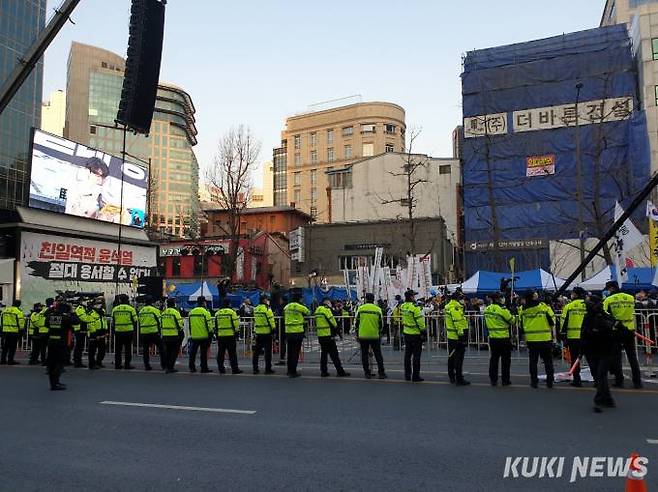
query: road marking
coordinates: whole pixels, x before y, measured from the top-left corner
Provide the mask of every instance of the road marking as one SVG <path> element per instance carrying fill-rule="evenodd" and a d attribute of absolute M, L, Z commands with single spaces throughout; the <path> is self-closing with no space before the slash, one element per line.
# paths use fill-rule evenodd
<path fill-rule="evenodd" d="M 658 439 L 646 439 L 647 443 L 650 444 L 658 445 Z"/>
<path fill-rule="evenodd" d="M 159 404 L 139 403 L 133 402 L 103 401 L 99 403 L 103 405 L 123 406 L 132 407 L 167 409 L 174 410 L 193 411 L 219 413 L 241 414 L 246 415 L 253 415 L 257 413 L 256 411 L 252 410 L 225 409 L 219 408 L 196 407 L 188 406 L 165 405 Z"/>

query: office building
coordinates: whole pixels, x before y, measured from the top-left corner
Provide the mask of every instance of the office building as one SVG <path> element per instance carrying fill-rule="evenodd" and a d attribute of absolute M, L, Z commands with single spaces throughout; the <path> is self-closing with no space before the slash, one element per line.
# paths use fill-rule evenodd
<path fill-rule="evenodd" d="M 65 122 L 66 108 L 66 93 L 62 90 L 52 91 L 49 97 L 49 100 L 42 103 L 41 120 L 41 130 L 59 136 L 63 136 Z"/>
<path fill-rule="evenodd" d="M 405 148 L 405 113 L 403 108 L 395 104 L 384 102 L 364 102 L 304 113 L 290 117 L 286 121 L 286 126 L 282 133 L 282 146 L 273 152 L 275 205 L 282 205 L 283 196 L 287 197 L 287 203 L 308 213 L 318 222 L 327 222 L 329 218 L 328 184 L 326 171 L 347 166 L 356 160 L 389 152 L 403 152 Z M 285 185 L 282 179 L 285 172 Z"/>
<path fill-rule="evenodd" d="M 43 60 L 39 62 L 0 117 L 0 209 L 14 209 L 18 206 L 27 204 L 29 195 L 29 171 L 28 166 L 30 150 L 31 128 L 40 128 L 43 76 Z M 45 25 L 46 19 L 46 0 L 2 0 L 0 11 L 0 81 L 5 81 L 16 67 L 18 61 L 22 58 Z"/>
<path fill-rule="evenodd" d="M 196 144 L 195 108 L 191 98 L 185 90 L 171 84 L 160 83 L 150 136 L 128 134 L 127 142 L 128 159 L 138 160 L 150 166 L 151 175 L 148 205 L 149 229 L 184 238 L 196 233 L 198 226 L 198 191 L 199 169 L 193 148 Z M 121 156 L 124 132 L 113 127 L 120 101 L 125 63 L 123 58 L 106 50 L 73 42 L 68 60 L 65 137 L 115 155 Z"/>

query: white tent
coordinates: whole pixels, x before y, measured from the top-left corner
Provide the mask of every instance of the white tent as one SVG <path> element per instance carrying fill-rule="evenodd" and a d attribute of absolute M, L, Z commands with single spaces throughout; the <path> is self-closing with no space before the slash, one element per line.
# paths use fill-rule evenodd
<path fill-rule="evenodd" d="M 606 283 L 612 279 L 612 272 L 610 266 L 606 266 L 606 267 L 597 273 L 592 277 L 588 279 L 577 284 L 580 288 L 581 287 L 586 290 L 591 291 L 599 291 L 604 289 Z"/>
<path fill-rule="evenodd" d="M 479 284 L 479 278 L 480 272 L 477 272 L 461 284 L 462 293 L 463 292 L 467 294 L 469 293 L 473 293 L 477 292 Z M 455 291 L 453 289 L 451 292 Z"/>
<path fill-rule="evenodd" d="M 196 301 L 200 296 L 204 296 L 208 300 L 212 300 L 213 296 L 213 290 L 217 290 L 215 287 L 212 291 L 210 286 L 205 280 L 202 285 L 188 297 L 190 301 Z"/>

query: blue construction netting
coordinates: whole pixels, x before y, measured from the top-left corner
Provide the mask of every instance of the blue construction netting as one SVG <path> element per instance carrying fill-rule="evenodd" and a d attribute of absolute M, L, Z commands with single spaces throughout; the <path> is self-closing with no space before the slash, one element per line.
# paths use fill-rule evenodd
<path fill-rule="evenodd" d="M 650 159 L 644 110 L 639 110 L 636 64 L 632 54 L 632 44 L 625 26 L 616 25 L 518 44 L 469 52 L 465 57 L 462 81 L 464 118 L 506 113 L 508 133 L 468 138 L 463 141 L 463 178 L 466 275 L 481 270 L 503 270 L 510 257 L 515 257 L 519 269 L 550 268 L 549 241 L 559 239 L 579 238 L 576 150 L 576 131 L 580 133 L 583 205 L 582 211 L 586 237 L 599 237 L 612 220 L 615 201 L 628 202 L 646 182 L 649 176 Z M 628 119 L 591 124 L 533 131 L 514 131 L 514 111 L 575 104 L 578 97 L 582 109 L 587 102 L 621 97 L 632 98 L 634 111 Z M 494 209 L 499 240 L 543 239 L 542 247 L 534 250 L 519 249 L 496 253 L 475 247 L 469 252 L 468 244 L 494 240 Z M 527 177 L 526 157 L 554 155 L 555 174 Z"/>

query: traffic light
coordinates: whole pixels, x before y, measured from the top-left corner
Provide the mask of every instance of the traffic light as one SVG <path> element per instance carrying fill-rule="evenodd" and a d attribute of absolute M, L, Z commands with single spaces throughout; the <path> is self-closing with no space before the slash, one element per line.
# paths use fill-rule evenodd
<path fill-rule="evenodd" d="M 164 278 L 160 276 L 149 276 L 145 277 L 141 277 L 138 281 L 137 293 L 139 297 L 149 296 L 155 300 L 159 300 L 163 297 L 164 283 Z"/>

